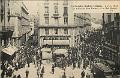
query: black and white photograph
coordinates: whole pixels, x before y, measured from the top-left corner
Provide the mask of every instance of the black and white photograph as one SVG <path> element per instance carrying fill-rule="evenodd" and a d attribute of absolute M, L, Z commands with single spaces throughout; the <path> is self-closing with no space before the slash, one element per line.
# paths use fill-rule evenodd
<path fill-rule="evenodd" d="M 0 0 L 0 68 L 1 66 L 0 73 L 1 74 L 0 78 L 120 78 L 120 0 L 115 0 L 115 3 L 110 0 L 105 0 L 107 1 L 100 0 L 102 2 L 97 2 L 98 0 L 59 0 Z"/>

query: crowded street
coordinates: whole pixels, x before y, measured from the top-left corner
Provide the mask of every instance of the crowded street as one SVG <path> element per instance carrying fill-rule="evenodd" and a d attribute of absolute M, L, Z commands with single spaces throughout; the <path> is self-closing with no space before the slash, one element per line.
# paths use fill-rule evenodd
<path fill-rule="evenodd" d="M 81 60 L 80 67 L 79 67 L 76 62 L 75 66 L 71 64 L 71 65 L 68 66 L 67 64 L 67 66 L 57 67 L 54 66 L 54 69 L 52 66 L 56 63 L 51 60 L 41 60 L 40 61 L 41 57 L 39 58 L 36 54 L 32 53 L 34 54 L 31 54 L 29 58 L 25 61 L 27 62 L 23 62 L 26 60 L 20 62 L 20 60 L 17 64 L 17 62 L 12 62 L 12 65 L 9 64 L 11 63 L 5 63 L 4 64 L 3 66 L 2 64 L 2 70 L 6 71 L 5 72 L 10 70 L 11 69 L 13 70 L 4 76 L 5 78 L 9 76 L 10 73 L 12 73 L 11 77 L 18 77 L 20 75 L 21 78 L 26 78 L 26 71 L 29 71 L 28 76 L 28 78 L 49 78 L 47 77 L 52 78 L 63 78 L 62 76 L 66 75 L 65 76 L 65 78 L 75 78 L 82 77 L 82 74 L 81 74 L 84 70 L 85 74 L 84 72 L 84 78 L 88 78 L 86 75 L 90 76 L 89 77 L 89 78 L 93 78 L 93 76 L 91 72 L 90 66 L 88 65 L 85 69 L 83 65 L 83 60 Z M 23 56 L 25 52 L 23 52 L 25 48 L 23 50 L 22 48 L 23 55 L 21 52 L 22 56 Z M 27 57 L 23 57 L 18 59 L 21 60 Z M 37 49 L 34 49 L 35 51 L 37 50 L 38 53 L 39 51 L 38 47 Z M 44 72 L 42 72 L 42 69 L 43 69 Z M 41 73 L 42 73 L 42 77 L 41 77 Z M 38 57 L 39 59 L 36 58 Z M 7 66 L 7 64 L 8 64 L 8 67 Z M 5 67 L 6 67 L 7 67 L 6 69 Z M 38 73 L 39 71 L 39 75 Z M 29 50 L 30 52 L 30 49 Z M 34 59 L 35 58 L 37 59 Z"/>
<path fill-rule="evenodd" d="M 1 74 L 0 78 L 120 78 L 120 13 L 115 12 L 111 9 L 110 12 L 101 12 L 102 10 L 109 9 L 117 8 L 120 3 L 120 1 L 113 3 L 107 5 L 107 3 L 97 5 L 88 1 L 86 2 L 79 0 L 78 1 L 74 0 L 37 0 L 33 1 L 29 0 L 0 0 L 0 59 L 0 68 L 1 66 L 0 74 Z M 100 3 L 94 0 L 98 4 Z M 90 9 L 93 9 L 90 13 Z"/>
<path fill-rule="evenodd" d="M 51 66 L 52 68 L 52 63 L 48 63 L 44 62 L 43 64 L 45 68 L 44 72 L 45 71 L 44 75 L 43 73 L 43 78 L 49 78 L 47 77 L 51 78 L 55 77 L 53 78 L 62 78 L 60 77 L 64 74 L 64 70 L 60 68 L 56 67 L 55 69 L 55 73 L 53 75 L 52 72 L 51 68 L 52 70 Z M 25 72 L 27 68 L 28 68 L 29 72 L 30 70 L 28 78 L 38 78 L 37 72 L 37 68 L 39 67 L 37 67 L 32 63 L 31 62 L 29 69 L 27 66 L 25 68 L 19 69 L 19 70 L 14 72 L 14 73 L 16 76 L 20 74 L 22 78 L 25 78 Z M 82 76 L 80 74 L 83 69 L 82 66 L 79 70 L 79 68 L 75 68 L 74 71 L 71 65 L 70 67 L 66 67 L 65 71 L 66 75 L 66 77 L 70 78 L 74 78 L 72 77 L 77 78 Z M 92 78 L 92 74 L 90 72 L 89 68 L 85 70 L 86 75 L 87 73 L 91 75 Z"/>

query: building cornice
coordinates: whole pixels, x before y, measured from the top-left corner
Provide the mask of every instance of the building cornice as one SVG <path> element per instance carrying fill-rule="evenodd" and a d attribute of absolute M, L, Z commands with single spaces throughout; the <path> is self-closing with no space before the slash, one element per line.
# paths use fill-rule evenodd
<path fill-rule="evenodd" d="M 54 35 L 42 35 L 39 37 L 71 37 L 71 35 L 67 34 L 66 35 L 64 34 L 65 35 L 57 34 L 58 35 L 52 34 Z"/>

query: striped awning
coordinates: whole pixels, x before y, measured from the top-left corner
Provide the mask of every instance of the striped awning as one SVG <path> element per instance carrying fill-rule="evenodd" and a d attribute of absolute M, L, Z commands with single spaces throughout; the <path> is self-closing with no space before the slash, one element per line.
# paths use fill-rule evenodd
<path fill-rule="evenodd" d="M 56 49 L 54 53 L 55 54 L 60 55 L 58 54 L 62 54 L 67 55 L 68 53 L 67 54 L 68 50 L 66 49 Z"/>
<path fill-rule="evenodd" d="M 51 51 L 51 48 L 42 48 L 41 50 L 42 52 L 46 52 Z"/>
<path fill-rule="evenodd" d="M 101 70 L 105 72 L 112 72 L 112 69 L 105 65 L 101 63 L 96 63 L 97 67 Z"/>
<path fill-rule="evenodd" d="M 9 47 L 2 49 L 2 53 L 3 52 L 9 55 L 12 55 L 19 49 L 14 46 L 9 46 Z"/>

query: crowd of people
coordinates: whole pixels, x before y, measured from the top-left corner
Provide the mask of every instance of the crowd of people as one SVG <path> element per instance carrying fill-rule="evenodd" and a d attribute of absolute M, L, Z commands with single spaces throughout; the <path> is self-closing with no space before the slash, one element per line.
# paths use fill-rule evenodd
<path fill-rule="evenodd" d="M 21 76 L 20 75 L 16 76 L 14 73 L 14 72 L 20 70 L 18 69 L 24 68 L 27 63 L 28 67 L 30 67 L 30 63 L 34 62 L 35 64 L 35 60 L 37 60 L 38 58 L 39 63 L 41 58 L 42 60 L 41 56 L 42 57 L 41 53 L 39 49 L 41 49 L 39 47 L 35 47 L 31 46 L 30 47 L 26 46 L 21 46 L 18 51 L 13 54 L 15 54 L 14 58 L 12 58 L 8 60 L 2 60 L 1 63 L 1 78 L 7 78 L 5 77 L 14 78 L 21 78 Z M 12 55 L 8 57 L 14 57 Z M 36 59 L 32 57 L 34 57 L 35 55 Z M 37 64 L 38 66 L 38 62 L 36 62 Z M 7 56 L 6 58 L 8 58 Z M 40 56 L 37 56 L 38 55 Z"/>
<path fill-rule="evenodd" d="M 12 78 L 21 78 L 21 77 L 19 74 L 18 76 L 14 75 L 14 71 L 16 71 L 20 69 L 20 68 L 24 68 L 27 63 L 28 67 L 30 67 L 30 63 L 34 63 L 37 68 L 37 72 L 38 78 L 43 78 L 44 73 L 45 73 L 43 64 L 42 63 L 42 54 L 41 49 L 40 47 L 36 47 L 30 46 L 31 47 L 26 46 L 22 46 L 18 51 L 16 54 L 17 57 L 14 58 L 7 62 L 2 62 L 1 68 L 2 68 L 1 78 L 9 77 Z M 66 67 L 68 67 L 72 65 L 73 67 L 73 69 L 77 67 L 77 68 L 81 68 L 80 67 L 82 60 L 82 59 L 78 53 L 76 48 L 72 48 L 74 49 L 68 50 L 69 51 L 67 56 L 60 56 L 59 59 L 56 58 L 59 58 L 57 57 L 54 59 L 56 59 L 55 62 L 54 60 L 51 68 L 52 73 L 53 75 L 55 71 L 55 67 L 62 67 L 62 68 L 64 71 L 63 78 L 67 78 L 64 76 L 66 76 L 65 71 Z M 29 70 L 26 70 L 26 78 L 28 78 L 29 72 Z M 81 72 L 82 77 L 84 77 L 84 70 L 82 74 Z M 60 60 L 59 61 L 61 63 L 58 63 L 58 61 L 57 60 Z M 57 65 L 59 64 L 60 64 L 61 65 Z"/>

